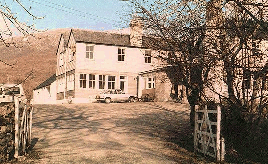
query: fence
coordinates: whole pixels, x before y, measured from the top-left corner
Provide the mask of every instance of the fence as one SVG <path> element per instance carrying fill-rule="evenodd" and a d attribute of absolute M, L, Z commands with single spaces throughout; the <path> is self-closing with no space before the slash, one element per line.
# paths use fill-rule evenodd
<path fill-rule="evenodd" d="M 196 105 L 195 108 L 195 121 L 194 142 L 194 151 L 199 152 L 217 159 L 217 161 L 222 161 L 224 160 L 225 150 L 224 139 L 220 137 L 222 136 L 220 135 L 221 129 L 221 109 L 219 105 L 216 106 L 216 109 L 210 110 L 207 109 L 207 105 L 203 106 L 204 107 Z"/>
<path fill-rule="evenodd" d="M 32 123 L 33 107 L 31 106 L 27 106 L 27 105 L 23 103 L 19 103 L 19 102 L 18 98 L 15 98 L 15 146 L 15 150 L 14 157 L 17 158 L 18 158 L 19 155 L 21 155 L 25 154 L 30 146 L 31 142 Z"/>

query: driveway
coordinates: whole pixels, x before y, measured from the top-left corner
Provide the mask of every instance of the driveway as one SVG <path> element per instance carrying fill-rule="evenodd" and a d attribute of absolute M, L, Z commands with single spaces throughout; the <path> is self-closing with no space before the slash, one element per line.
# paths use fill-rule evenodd
<path fill-rule="evenodd" d="M 109 104 L 99 103 L 85 104 L 39 105 L 35 106 L 33 121 L 33 148 L 26 161 L 28 163 L 124 163 L 150 163 L 154 164 L 181 163 L 207 163 L 204 159 L 193 154 L 193 140 L 192 131 L 189 126 L 189 114 L 188 105 L 177 103 L 156 103 L 152 102 L 146 103 L 113 103 Z"/>

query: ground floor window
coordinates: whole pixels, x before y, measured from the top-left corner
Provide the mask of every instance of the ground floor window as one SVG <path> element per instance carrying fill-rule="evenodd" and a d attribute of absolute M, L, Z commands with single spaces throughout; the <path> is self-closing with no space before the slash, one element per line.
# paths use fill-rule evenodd
<path fill-rule="evenodd" d="M 148 77 L 147 80 L 147 89 L 150 89 L 155 88 L 155 78 L 153 77 Z"/>
<path fill-rule="evenodd" d="M 115 89 L 115 76 L 108 76 L 108 89 Z"/>
<path fill-rule="evenodd" d="M 125 91 L 126 87 L 125 89 L 126 85 L 126 76 L 120 76 L 120 88 L 124 93 Z"/>
<path fill-rule="evenodd" d="M 89 88 L 94 89 L 95 89 L 95 75 L 91 74 L 89 74 Z"/>
<path fill-rule="evenodd" d="M 80 74 L 80 88 L 86 88 L 86 74 Z"/>
<path fill-rule="evenodd" d="M 105 89 L 105 75 L 99 75 L 99 89 Z"/>

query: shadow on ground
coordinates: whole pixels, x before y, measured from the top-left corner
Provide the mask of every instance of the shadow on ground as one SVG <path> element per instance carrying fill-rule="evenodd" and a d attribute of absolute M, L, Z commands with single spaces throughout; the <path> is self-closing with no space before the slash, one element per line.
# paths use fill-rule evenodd
<path fill-rule="evenodd" d="M 173 110 L 172 107 L 168 108 L 152 103 L 115 103 L 110 105 L 104 104 L 76 105 L 75 104 L 67 105 L 40 105 L 35 107 L 33 126 L 34 137 L 32 151 L 29 156 L 34 162 L 39 161 L 53 163 L 67 162 L 88 163 L 124 163 L 128 160 L 128 163 L 142 163 L 146 162 L 153 163 L 201 163 L 210 162 L 199 156 L 196 156 L 193 152 L 193 130 L 189 123 L 189 111 L 185 110 Z M 172 104 L 175 106 L 180 105 L 181 108 L 186 108 L 186 106 L 179 104 Z"/>

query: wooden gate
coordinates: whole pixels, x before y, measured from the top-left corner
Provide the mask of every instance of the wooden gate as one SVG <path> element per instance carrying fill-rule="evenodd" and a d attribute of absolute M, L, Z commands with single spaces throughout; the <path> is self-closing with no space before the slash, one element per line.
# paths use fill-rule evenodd
<path fill-rule="evenodd" d="M 33 108 L 32 106 L 28 106 L 25 104 L 21 102 L 19 104 L 19 101 L 17 97 L 15 97 L 15 152 L 14 157 L 17 158 L 18 158 L 18 156 L 25 154 L 30 146 L 31 142 L 32 120 Z"/>
<path fill-rule="evenodd" d="M 217 159 L 217 161 L 222 161 L 224 160 L 225 150 L 224 139 L 220 137 L 222 136 L 220 135 L 221 125 L 221 109 L 219 105 L 217 105 L 217 109 L 209 110 L 208 111 L 207 106 L 206 104 L 203 108 L 197 105 L 195 107 L 195 121 L 194 142 L 194 148 L 195 152 L 199 152 Z"/>

